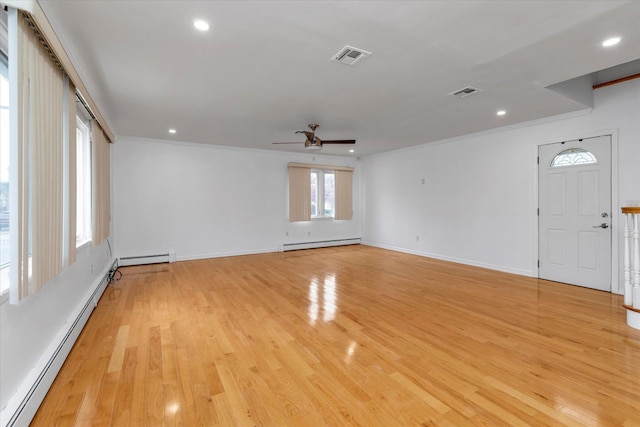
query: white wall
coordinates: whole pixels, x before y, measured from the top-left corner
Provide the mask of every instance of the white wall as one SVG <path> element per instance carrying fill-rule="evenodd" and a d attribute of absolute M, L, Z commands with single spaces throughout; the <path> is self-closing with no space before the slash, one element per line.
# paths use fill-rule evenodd
<path fill-rule="evenodd" d="M 123 256 L 175 250 L 179 259 L 185 259 L 276 250 L 284 243 L 357 237 L 361 235 L 371 244 L 534 276 L 537 245 L 534 209 L 536 205 L 535 156 L 538 144 L 594 135 L 602 131 L 614 131 L 618 149 L 618 200 L 640 200 L 640 79 L 595 91 L 595 108 L 590 114 L 507 130 L 471 136 L 372 157 L 359 162 L 351 158 L 334 158 L 316 155 L 316 163 L 354 166 L 354 221 L 287 223 L 287 162 L 313 162 L 313 156 L 127 138 L 120 139 L 112 149 L 113 186 L 112 229 L 116 244 L 114 255 Z M 44 289 L 18 305 L 0 304 L 0 409 L 34 373 L 32 372 L 73 318 L 112 260 L 106 243 L 79 254 L 77 262 L 46 285 Z M 614 215 L 620 216 L 618 206 L 614 206 Z"/>
<path fill-rule="evenodd" d="M 618 170 L 616 195 L 621 204 L 628 200 L 640 199 L 640 79 L 596 90 L 594 96 L 594 110 L 568 118 L 557 117 L 542 123 L 531 123 L 515 128 L 467 136 L 363 159 L 363 240 L 369 244 L 526 275 L 537 276 L 537 236 L 535 210 L 537 206 L 536 159 L 537 145 L 613 132 L 618 148 L 617 158 Z M 621 252 L 622 230 L 615 228 L 619 242 L 615 249 Z M 621 221 L 619 206 L 613 206 L 615 220 Z"/>
<path fill-rule="evenodd" d="M 236 149 L 227 147 L 123 137 L 116 142 L 114 153 L 114 234 L 117 257 L 160 254 L 175 251 L 177 260 L 181 260 L 276 251 L 285 243 L 352 238 L 361 237 L 360 222 L 359 167 L 355 158 L 285 153 L 262 150 Z M 287 163 L 291 161 L 322 164 L 355 166 L 354 179 L 354 219 L 350 221 L 315 221 L 300 223 L 289 223 L 287 219 L 288 182 Z"/>
<path fill-rule="evenodd" d="M 60 344 L 59 340 L 68 330 L 80 309 L 85 303 L 110 265 L 109 245 L 105 242 L 94 248 L 88 248 L 78 254 L 76 263 L 48 282 L 41 291 L 21 301 L 19 305 L 11 305 L 4 301 L 0 306 L 0 332 L 2 344 L 0 348 L 0 408 L 4 409 L 10 399 L 18 397 L 22 400 L 24 388 L 30 387 L 47 360 L 52 356 L 52 351 Z"/>

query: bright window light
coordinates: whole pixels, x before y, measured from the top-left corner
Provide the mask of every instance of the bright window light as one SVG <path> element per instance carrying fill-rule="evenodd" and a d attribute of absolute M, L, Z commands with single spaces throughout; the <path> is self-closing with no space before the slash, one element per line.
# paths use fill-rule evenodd
<path fill-rule="evenodd" d="M 169 129 L 168 132 L 172 134 L 175 134 L 176 133 L 176 129 Z"/>
<path fill-rule="evenodd" d="M 91 218 L 92 214 L 91 207 L 92 203 L 91 196 L 91 152 L 90 129 L 88 123 L 85 122 L 82 117 L 76 116 L 76 171 L 77 175 L 76 190 L 76 247 L 79 247 L 92 240 L 92 231 Z"/>
<path fill-rule="evenodd" d="M 8 60 L 5 54 L 6 40 L 2 38 L 3 34 L 0 31 L 0 294 L 3 294 L 9 290 L 10 262 L 10 234 L 9 197 L 11 191 L 9 170 L 10 166 L 9 161 L 10 157 L 9 134 L 9 93 Z"/>
<path fill-rule="evenodd" d="M 328 170 L 319 170 L 313 169 L 310 171 L 311 175 L 311 218 L 334 218 L 335 192 L 335 176 L 334 171 Z"/>
<path fill-rule="evenodd" d="M 504 116 L 506 113 L 506 111 L 504 110 L 500 110 L 495 113 L 499 116 Z"/>

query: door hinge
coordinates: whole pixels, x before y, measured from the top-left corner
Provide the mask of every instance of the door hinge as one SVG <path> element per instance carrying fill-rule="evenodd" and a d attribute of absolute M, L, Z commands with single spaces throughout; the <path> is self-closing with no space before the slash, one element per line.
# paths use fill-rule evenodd
<path fill-rule="evenodd" d="M 541 209 L 537 208 L 537 213 L 538 217 L 540 214 L 540 210 Z"/>
<path fill-rule="evenodd" d="M 538 166 L 540 162 L 540 158 L 538 155 L 537 160 L 537 161 Z"/>
<path fill-rule="evenodd" d="M 540 260 L 538 260 L 537 262 L 537 266 L 539 269 L 540 265 Z"/>

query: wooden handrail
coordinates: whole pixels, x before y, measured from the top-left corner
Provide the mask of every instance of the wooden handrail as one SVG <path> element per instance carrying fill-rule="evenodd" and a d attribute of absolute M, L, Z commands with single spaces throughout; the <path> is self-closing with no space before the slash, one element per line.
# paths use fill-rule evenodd
<path fill-rule="evenodd" d="M 640 73 L 639 73 L 632 75 L 614 80 L 607 82 L 595 85 L 593 87 L 594 90 L 597 89 L 604 87 L 613 85 L 635 79 L 640 78 Z"/>
<path fill-rule="evenodd" d="M 640 214 L 640 207 L 621 207 L 621 212 L 624 214 Z"/>

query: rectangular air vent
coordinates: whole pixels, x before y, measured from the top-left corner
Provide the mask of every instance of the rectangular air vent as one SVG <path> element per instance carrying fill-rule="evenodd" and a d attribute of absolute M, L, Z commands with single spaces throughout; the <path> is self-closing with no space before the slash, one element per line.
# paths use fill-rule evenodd
<path fill-rule="evenodd" d="M 372 54 L 373 53 L 347 45 L 331 58 L 332 62 L 337 62 L 348 65 L 354 65 L 358 61 Z"/>
<path fill-rule="evenodd" d="M 482 90 L 469 86 L 468 86 L 453 92 L 449 94 L 460 98 L 463 98 L 481 91 Z"/>

